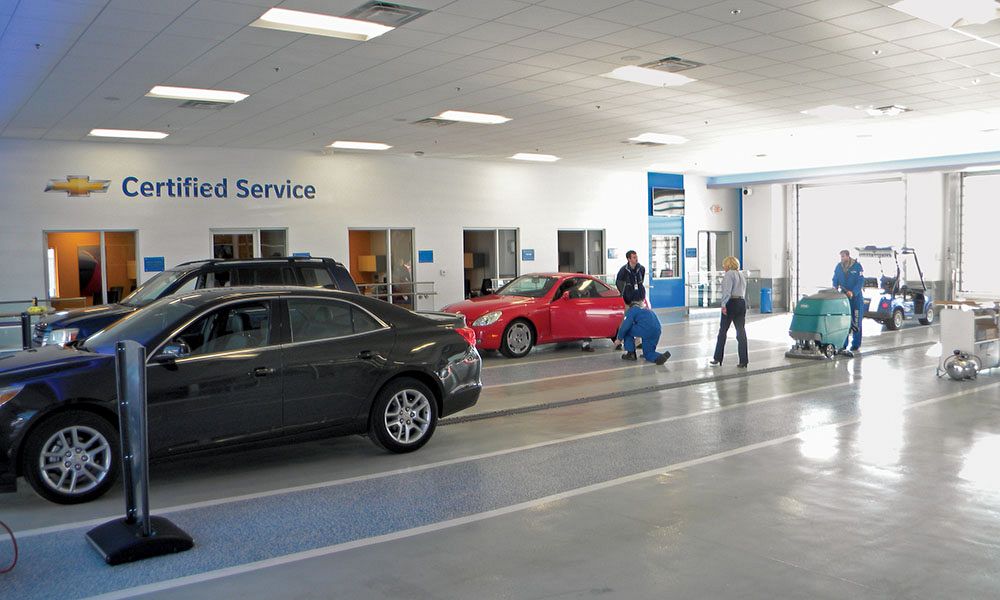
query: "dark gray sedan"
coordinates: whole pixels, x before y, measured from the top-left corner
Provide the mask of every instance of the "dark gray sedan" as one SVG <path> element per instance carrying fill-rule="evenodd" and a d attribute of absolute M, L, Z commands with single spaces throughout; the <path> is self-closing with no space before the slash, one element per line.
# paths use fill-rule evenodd
<path fill-rule="evenodd" d="M 47 346 L 0 357 L 0 491 L 14 491 L 17 476 L 22 474 L 39 494 L 54 502 L 70 504 L 90 501 L 109 490 L 120 468 L 116 407 L 114 343 L 133 339 L 147 347 L 148 422 L 150 454 L 152 459 L 191 451 L 313 435 L 366 433 L 376 445 L 397 453 L 420 449 L 432 436 L 438 419 L 476 404 L 481 390 L 481 360 L 474 346 L 474 332 L 453 315 L 417 313 L 357 294 L 317 289 L 257 287 L 201 290 L 160 299 L 72 347 Z"/>

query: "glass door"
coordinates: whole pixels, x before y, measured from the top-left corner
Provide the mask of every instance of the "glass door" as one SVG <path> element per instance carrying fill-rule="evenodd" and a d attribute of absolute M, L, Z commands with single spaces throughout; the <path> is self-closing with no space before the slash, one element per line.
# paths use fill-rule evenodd
<path fill-rule="evenodd" d="M 362 293 L 412 309 L 415 305 L 414 240 L 414 233 L 412 229 L 349 229 L 349 270 Z"/>
<path fill-rule="evenodd" d="M 136 287 L 136 231 L 65 231 L 67 232 L 45 232 L 46 254 L 45 274 L 48 294 L 53 306 L 60 308 L 74 308 L 117 302 Z"/>
<path fill-rule="evenodd" d="M 215 229 L 211 230 L 212 246 L 212 258 L 221 259 L 247 259 L 265 257 L 282 257 L 287 256 L 287 229 Z"/>

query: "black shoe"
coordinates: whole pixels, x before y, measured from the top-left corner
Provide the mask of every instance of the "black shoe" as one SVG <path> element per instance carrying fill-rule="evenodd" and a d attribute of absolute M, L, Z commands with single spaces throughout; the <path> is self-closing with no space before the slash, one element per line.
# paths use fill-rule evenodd
<path fill-rule="evenodd" d="M 593 352 L 595 351 L 593 347 L 589 344 L 586 344 L 582 346 L 581 350 L 584 352 Z"/>
<path fill-rule="evenodd" d="M 616 350 L 620 350 L 623 348 L 623 344 L 619 342 L 614 345 L 614 349 Z"/>
<path fill-rule="evenodd" d="M 838 353 L 839 355 L 847 357 L 852 357 L 854 356 L 854 352 L 850 350 L 845 349 L 841 349 Z"/>
<path fill-rule="evenodd" d="M 636 343 L 636 348 L 638 349 L 642 349 L 642 343 L 641 341 Z"/>
<path fill-rule="evenodd" d="M 637 356 L 635 352 L 627 352 L 623 354 L 622 355 L 621 359 L 626 360 L 635 361 L 637 360 Z"/>
<path fill-rule="evenodd" d="M 748 365 L 747 363 L 739 363 L 741 364 L 737 364 L 737 368 L 747 369 Z"/>
<path fill-rule="evenodd" d="M 671 354 L 669 351 L 666 351 L 660 355 L 655 361 L 655 365 L 663 365 L 670 358 Z"/>
<path fill-rule="evenodd" d="M 719 361 L 711 360 L 709 364 L 713 367 L 721 366 L 723 362 Z"/>

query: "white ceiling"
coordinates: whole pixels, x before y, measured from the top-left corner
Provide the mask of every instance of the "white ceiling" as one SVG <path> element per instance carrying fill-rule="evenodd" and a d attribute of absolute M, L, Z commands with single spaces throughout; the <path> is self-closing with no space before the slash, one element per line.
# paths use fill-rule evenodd
<path fill-rule="evenodd" d="M 519 151 L 557 154 L 564 164 L 597 167 L 730 173 L 994 150 L 1000 145 L 1000 21 L 962 29 L 983 39 L 979 40 L 913 18 L 886 7 L 892 0 L 401 0 L 433 12 L 367 43 L 247 27 L 275 2 L 266 0 L 0 0 L 0 137 L 82 141 L 91 128 L 152 129 L 171 133 L 159 145 L 319 150 L 336 139 L 393 144 L 390 153 L 499 160 Z M 674 55 L 706 64 L 684 73 L 699 81 L 682 87 L 657 88 L 600 77 L 616 67 L 648 61 Z M 251 94 L 247 100 L 218 111 L 177 108 L 181 102 L 143 97 L 156 84 L 227 89 Z M 829 123 L 799 111 L 825 104 L 878 106 L 896 103 L 915 109 L 904 116 Z M 504 125 L 413 125 L 446 109 L 498 113 L 514 119 Z M 281 7 L 341 15 L 362 4 L 363 0 L 288 0 Z M 692 140 L 683 146 L 649 148 L 621 143 L 645 131 L 681 135 Z"/>

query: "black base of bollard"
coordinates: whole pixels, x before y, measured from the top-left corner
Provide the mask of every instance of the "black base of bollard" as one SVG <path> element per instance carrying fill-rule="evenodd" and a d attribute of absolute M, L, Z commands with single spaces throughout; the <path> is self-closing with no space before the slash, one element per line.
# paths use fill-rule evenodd
<path fill-rule="evenodd" d="M 194 544 L 192 538 L 166 518 L 151 516 L 150 520 L 152 535 L 144 537 L 139 523 L 128 523 L 123 519 L 110 521 L 91 530 L 85 535 L 109 565 L 116 565 L 167 554 L 190 550 Z"/>

